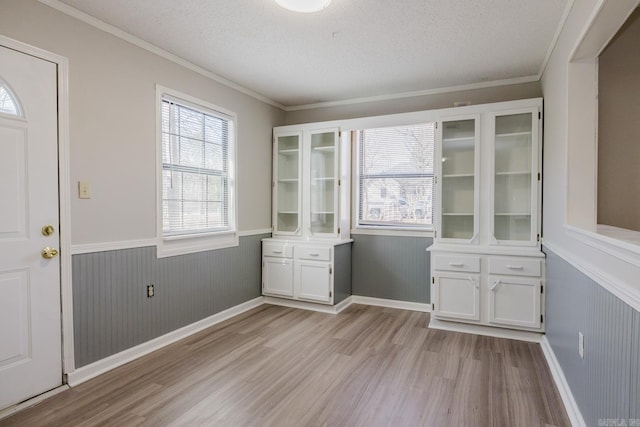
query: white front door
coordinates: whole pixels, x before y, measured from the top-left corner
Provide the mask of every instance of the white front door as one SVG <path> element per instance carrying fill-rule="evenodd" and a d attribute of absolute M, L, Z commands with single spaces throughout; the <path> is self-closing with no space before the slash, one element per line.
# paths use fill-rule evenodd
<path fill-rule="evenodd" d="M 58 386 L 62 384 L 60 262 L 54 251 L 59 248 L 57 121 L 57 75 L 56 64 L 0 46 L 0 410 Z M 45 247 L 51 248 L 48 259 L 42 254 Z"/>

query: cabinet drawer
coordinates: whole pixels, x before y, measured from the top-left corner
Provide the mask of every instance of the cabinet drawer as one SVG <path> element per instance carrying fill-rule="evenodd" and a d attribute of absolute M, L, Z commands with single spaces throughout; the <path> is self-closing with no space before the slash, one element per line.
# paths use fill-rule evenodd
<path fill-rule="evenodd" d="M 293 258 L 293 247 L 285 243 L 265 242 L 263 245 L 263 256 L 276 257 L 289 258 Z"/>
<path fill-rule="evenodd" d="M 439 255 L 435 255 L 432 260 L 434 269 L 437 270 L 456 271 L 471 272 L 480 272 L 480 257 L 474 256 L 459 256 Z"/>
<path fill-rule="evenodd" d="M 537 259 L 509 258 L 489 258 L 489 273 L 494 274 L 512 275 L 521 276 L 528 276 L 539 277 L 541 274 L 541 260 Z"/>
<path fill-rule="evenodd" d="M 300 247 L 296 247 L 295 254 L 297 259 L 303 259 L 325 261 L 331 261 L 331 249 L 327 247 L 306 247 L 302 246 Z"/>

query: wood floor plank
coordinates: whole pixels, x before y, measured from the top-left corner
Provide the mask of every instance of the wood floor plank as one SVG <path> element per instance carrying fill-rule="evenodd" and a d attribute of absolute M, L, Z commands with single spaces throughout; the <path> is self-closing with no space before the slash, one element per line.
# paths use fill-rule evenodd
<path fill-rule="evenodd" d="M 0 421 L 0 426 L 84 426 L 107 425 L 130 426 L 310 426 L 438 426 L 442 425 L 493 426 L 517 425 L 568 426 L 569 422 L 539 344 L 428 329 L 429 313 L 354 305 L 337 315 L 265 305 L 212 327 L 55 396 Z"/>

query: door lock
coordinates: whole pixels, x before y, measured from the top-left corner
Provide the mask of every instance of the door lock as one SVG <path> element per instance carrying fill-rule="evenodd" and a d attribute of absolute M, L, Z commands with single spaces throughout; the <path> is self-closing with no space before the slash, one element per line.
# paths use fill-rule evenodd
<path fill-rule="evenodd" d="M 41 231 L 42 235 L 47 236 L 51 236 L 55 231 L 54 227 L 51 225 L 46 225 L 42 227 Z"/>
<path fill-rule="evenodd" d="M 41 254 L 43 258 L 47 259 L 51 259 L 57 256 L 59 252 L 54 248 L 48 246 L 44 248 L 43 247 Z"/>

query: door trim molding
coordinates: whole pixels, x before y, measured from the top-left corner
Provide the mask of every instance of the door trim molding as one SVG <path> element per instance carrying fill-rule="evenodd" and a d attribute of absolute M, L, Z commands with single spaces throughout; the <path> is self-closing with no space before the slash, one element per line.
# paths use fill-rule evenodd
<path fill-rule="evenodd" d="M 61 376 L 74 370 L 73 314 L 71 249 L 70 190 L 70 157 L 69 134 L 69 108 L 68 85 L 69 68 L 67 58 L 25 43 L 7 37 L 0 34 L 0 46 L 15 50 L 53 63 L 57 65 L 57 93 L 58 159 L 58 168 L 60 239 L 60 272 L 62 336 L 62 369 Z"/>

